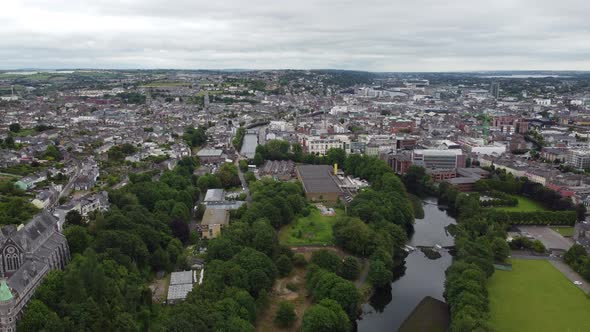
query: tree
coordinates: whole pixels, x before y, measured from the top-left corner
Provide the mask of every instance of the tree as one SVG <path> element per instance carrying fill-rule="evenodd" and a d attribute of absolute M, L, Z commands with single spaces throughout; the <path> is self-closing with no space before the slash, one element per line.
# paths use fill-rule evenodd
<path fill-rule="evenodd" d="M 388 270 L 383 262 L 379 260 L 371 261 L 369 270 L 368 275 L 369 280 L 375 287 L 380 288 L 385 286 L 389 284 L 393 278 L 392 271 Z"/>
<path fill-rule="evenodd" d="M 340 217 L 333 227 L 335 241 L 337 245 L 355 254 L 366 256 L 370 255 L 375 250 L 375 232 L 364 222 L 358 218 L 346 217 Z"/>
<path fill-rule="evenodd" d="M 248 279 L 250 294 L 257 297 L 259 293 L 263 290 L 268 290 L 272 286 L 272 282 L 265 272 L 260 269 L 256 269 L 248 271 Z"/>
<path fill-rule="evenodd" d="M 257 180 L 255 175 L 254 172 L 250 171 L 248 171 L 244 174 L 245 180 L 247 183 L 249 185 Z"/>
<path fill-rule="evenodd" d="M 343 260 L 339 275 L 344 278 L 350 280 L 355 280 L 359 277 L 360 271 L 360 265 L 358 261 L 359 260 L 352 256 L 347 256 Z"/>
<path fill-rule="evenodd" d="M 325 269 L 331 272 L 335 272 L 339 271 L 341 263 L 341 259 L 334 251 L 326 249 L 322 249 L 313 252 L 312 254 L 311 263 L 315 264 L 321 268 Z"/>
<path fill-rule="evenodd" d="M 240 160 L 239 163 L 239 167 L 242 172 L 247 172 L 248 170 L 248 164 L 247 160 Z"/>
<path fill-rule="evenodd" d="M 290 258 L 285 255 L 280 255 L 276 262 L 276 265 L 280 276 L 283 277 L 287 276 L 291 271 L 293 267 L 292 263 Z"/>
<path fill-rule="evenodd" d="M 75 253 L 81 254 L 88 248 L 92 239 L 85 227 L 75 225 L 66 228 L 63 232 L 67 239 L 70 251 L 72 255 L 77 254 Z"/>
<path fill-rule="evenodd" d="M 63 331 L 64 328 L 57 314 L 50 309 L 42 302 L 34 298 L 28 305 L 23 316 L 18 323 L 18 331 L 32 332 L 41 331 L 46 331 L 50 332 L 55 331 Z"/>
<path fill-rule="evenodd" d="M 547 250 L 546 249 L 542 242 L 538 240 L 534 240 L 533 242 L 532 240 L 532 248 L 535 252 L 539 253 L 543 253 Z"/>
<path fill-rule="evenodd" d="M 305 313 L 303 317 L 302 327 L 301 328 L 302 332 L 345 332 L 350 331 L 351 328 L 349 319 L 345 312 L 335 300 L 326 299 L 309 308 Z"/>
<path fill-rule="evenodd" d="M 181 220 L 187 223 L 190 221 L 190 211 L 188 207 L 183 203 L 178 202 L 180 203 L 175 203 L 172 209 L 171 213 L 171 217 L 175 219 L 176 220 Z"/>
<path fill-rule="evenodd" d="M 185 244 L 189 242 L 188 241 L 190 236 L 190 231 L 188 223 L 180 219 L 174 219 L 171 224 L 172 235 L 180 240 L 180 241 Z"/>
<path fill-rule="evenodd" d="M 170 258 L 167 252 L 162 249 L 163 248 L 158 247 L 156 251 L 151 254 L 150 259 L 150 264 L 155 271 L 168 270 L 169 270 L 171 265 L 170 262 Z"/>
<path fill-rule="evenodd" d="M 207 141 L 207 135 L 205 129 L 206 128 L 200 127 L 196 128 L 196 129 L 192 127 L 188 127 L 187 129 L 186 127 L 184 134 L 183 133 L 183 138 L 189 146 L 194 147 L 198 147 L 206 143 Z"/>
<path fill-rule="evenodd" d="M 326 157 L 328 164 L 333 165 L 333 164 L 337 164 L 343 166 L 346 158 L 346 153 L 343 149 L 339 148 L 330 148 L 326 153 Z"/>
<path fill-rule="evenodd" d="M 586 217 L 587 208 L 582 204 L 577 204 L 575 208 L 578 222 L 579 221 L 584 221 Z"/>
<path fill-rule="evenodd" d="M 416 195 L 422 197 L 432 191 L 432 181 L 430 177 L 426 172 L 425 168 L 420 166 L 412 165 L 403 177 L 403 181 L 407 190 L 411 193 Z"/>
<path fill-rule="evenodd" d="M 261 166 L 264 162 L 264 158 L 262 154 L 258 152 L 256 152 L 253 160 L 253 164 L 257 166 Z"/>
<path fill-rule="evenodd" d="M 45 158 L 56 161 L 58 161 L 62 160 L 63 157 L 61 151 L 54 145 L 48 145 L 48 146 L 44 154 Z"/>
<path fill-rule="evenodd" d="M 260 151 L 265 159 L 270 160 L 283 160 L 288 159 L 289 155 L 288 154 L 290 149 L 290 145 L 288 141 L 276 139 L 274 140 L 270 140 L 263 146 L 261 146 L 261 149 L 257 149 L 257 152 Z"/>
<path fill-rule="evenodd" d="M 268 256 L 271 256 L 276 245 L 276 233 L 268 220 L 264 219 L 261 219 L 256 221 L 252 224 L 251 229 L 252 233 L 254 234 L 252 240 L 252 247 L 259 251 L 264 253 Z M 241 239 L 245 242 L 250 240 Z"/>
<path fill-rule="evenodd" d="M 17 133 L 21 131 L 21 127 L 19 123 L 13 123 L 9 125 L 9 130 L 14 133 Z"/>
<path fill-rule="evenodd" d="M 510 252 L 510 250 L 509 246 L 507 242 L 501 238 L 495 238 L 492 242 L 491 244 L 492 250 L 494 254 L 494 259 L 499 262 L 501 262 L 505 261 L 508 256 Z"/>
<path fill-rule="evenodd" d="M 83 218 L 80 213 L 76 210 L 72 210 L 67 213 L 65 217 L 65 221 L 66 225 L 75 226 L 79 226 L 84 225 Z"/>
<path fill-rule="evenodd" d="M 292 325 L 296 321 L 297 317 L 294 309 L 296 309 L 292 303 L 285 301 L 281 301 L 278 308 L 274 318 L 275 323 L 281 327 L 288 327 Z"/>
<path fill-rule="evenodd" d="M 296 143 L 291 146 L 291 147 L 293 155 L 293 161 L 297 162 L 301 162 L 303 158 L 303 148 L 301 144 L 300 143 Z"/>
<path fill-rule="evenodd" d="M 15 148 L 16 145 L 15 144 L 14 138 L 10 135 L 4 139 L 4 141 L 3 145 L 7 148 Z"/>
<path fill-rule="evenodd" d="M 221 167 L 217 173 L 223 187 L 228 188 L 239 186 L 241 182 L 238 175 L 238 168 L 234 164 L 230 163 L 224 163 Z"/>

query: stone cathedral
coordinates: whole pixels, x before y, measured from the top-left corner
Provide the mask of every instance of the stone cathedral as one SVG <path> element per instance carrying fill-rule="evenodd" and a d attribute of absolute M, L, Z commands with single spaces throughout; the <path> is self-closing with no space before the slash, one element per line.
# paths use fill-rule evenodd
<path fill-rule="evenodd" d="M 12 225 L 4 226 L 0 233 L 0 332 L 16 332 L 16 321 L 20 316 L 42 280 L 48 272 L 54 269 L 63 269 L 70 258 L 69 248 L 65 237 L 58 231 L 56 219 L 48 212 L 44 211 L 36 216 L 24 226 L 17 227 Z"/>

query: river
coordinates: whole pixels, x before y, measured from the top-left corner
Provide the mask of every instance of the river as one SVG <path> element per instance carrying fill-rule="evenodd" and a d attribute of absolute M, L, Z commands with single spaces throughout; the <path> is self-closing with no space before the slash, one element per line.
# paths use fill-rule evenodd
<path fill-rule="evenodd" d="M 406 257 L 405 264 L 405 273 L 398 279 L 391 284 L 391 290 L 376 291 L 370 301 L 362 306 L 362 317 L 357 322 L 357 331 L 363 332 L 386 331 L 396 331 L 417 305 L 424 297 L 429 296 L 444 301 L 443 295 L 445 276 L 444 272 L 452 264 L 452 256 L 445 250 L 440 250 L 442 257 L 434 260 L 427 258 L 421 250 L 415 250 Z M 438 245 L 451 247 L 454 243 L 454 238 L 446 232 L 445 227 L 456 222 L 454 218 L 449 216 L 444 209 L 438 207 L 436 198 L 430 198 L 424 201 L 424 219 L 416 219 L 414 227 L 415 231 L 409 242 L 411 246 L 431 246 Z"/>

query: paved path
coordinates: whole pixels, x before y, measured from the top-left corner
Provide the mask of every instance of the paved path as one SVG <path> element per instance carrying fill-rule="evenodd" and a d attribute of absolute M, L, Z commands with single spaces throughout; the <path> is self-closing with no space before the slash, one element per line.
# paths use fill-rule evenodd
<path fill-rule="evenodd" d="M 586 294 L 590 294 L 590 286 L 587 281 L 586 281 L 576 272 L 568 265 L 564 261 L 560 260 L 550 260 L 550 263 L 556 267 L 560 271 L 573 283 L 575 281 L 580 281 L 583 283 L 580 285 L 575 285 L 579 288 L 583 290 Z"/>
<path fill-rule="evenodd" d="M 556 249 L 567 250 L 574 244 L 573 240 L 564 237 L 560 234 L 547 226 L 520 226 L 519 224 L 518 228 L 523 232 L 529 233 L 531 235 L 536 239 L 540 240 L 548 249 Z"/>

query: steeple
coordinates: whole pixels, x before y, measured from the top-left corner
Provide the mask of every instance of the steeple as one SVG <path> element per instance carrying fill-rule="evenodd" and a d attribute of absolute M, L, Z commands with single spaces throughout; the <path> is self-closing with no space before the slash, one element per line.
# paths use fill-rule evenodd
<path fill-rule="evenodd" d="M 13 295 L 11 291 L 6 282 L 6 279 L 3 278 L 0 283 L 0 302 L 4 302 L 9 301 L 13 299 Z"/>

